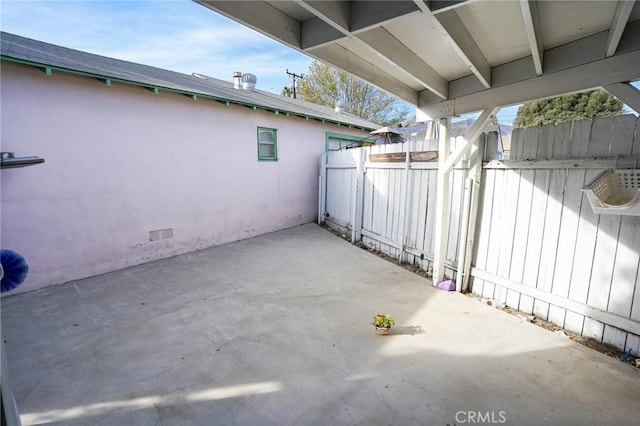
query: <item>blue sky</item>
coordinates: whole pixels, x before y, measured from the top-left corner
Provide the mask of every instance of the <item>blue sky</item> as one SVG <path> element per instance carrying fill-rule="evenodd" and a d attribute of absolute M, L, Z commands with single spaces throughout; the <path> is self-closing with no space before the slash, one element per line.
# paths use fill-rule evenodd
<path fill-rule="evenodd" d="M 310 58 L 189 0 L 141 0 L 133 1 L 111 0 L 50 0 L 44 1 L 22 0 L 0 0 L 0 26 L 4 31 L 46 42 L 102 55 L 158 67 L 189 74 L 196 72 L 231 81 L 233 71 L 250 72 L 258 76 L 257 88 L 279 93 L 283 87 L 291 84 L 285 69 L 301 74 L 306 72 L 311 62 Z"/>

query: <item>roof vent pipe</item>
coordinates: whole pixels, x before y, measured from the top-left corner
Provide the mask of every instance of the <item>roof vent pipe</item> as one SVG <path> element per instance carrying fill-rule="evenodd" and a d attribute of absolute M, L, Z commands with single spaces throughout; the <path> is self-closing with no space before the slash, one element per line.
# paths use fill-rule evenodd
<path fill-rule="evenodd" d="M 242 88 L 245 90 L 249 90 L 254 89 L 257 82 L 257 78 L 254 74 L 246 73 L 242 75 Z"/>
<path fill-rule="evenodd" d="M 339 100 L 335 105 L 335 112 L 339 113 L 343 113 L 344 111 L 344 104 L 343 102 Z"/>
<path fill-rule="evenodd" d="M 241 87 L 241 81 L 242 73 L 238 71 L 237 71 L 233 73 L 233 77 L 234 89 L 240 89 Z"/>

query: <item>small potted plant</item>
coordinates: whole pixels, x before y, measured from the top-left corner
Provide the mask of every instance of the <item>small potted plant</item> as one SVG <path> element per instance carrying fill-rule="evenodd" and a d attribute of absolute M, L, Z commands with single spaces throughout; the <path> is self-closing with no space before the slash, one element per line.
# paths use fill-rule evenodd
<path fill-rule="evenodd" d="M 372 323 L 374 326 L 376 334 L 384 335 L 389 334 L 390 329 L 395 323 L 393 317 L 387 314 L 376 313 L 373 318 L 373 322 Z"/>

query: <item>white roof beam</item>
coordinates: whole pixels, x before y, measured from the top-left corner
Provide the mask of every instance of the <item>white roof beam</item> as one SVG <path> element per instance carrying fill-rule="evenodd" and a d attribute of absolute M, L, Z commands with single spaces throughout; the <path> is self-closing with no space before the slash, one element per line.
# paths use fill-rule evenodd
<path fill-rule="evenodd" d="M 443 33 L 459 56 L 465 63 L 471 71 L 480 81 L 485 88 L 491 88 L 491 67 L 473 38 L 468 31 L 454 9 L 446 12 L 436 15 L 437 22 L 442 26 Z"/>
<path fill-rule="evenodd" d="M 538 6 L 537 1 L 520 0 L 520 4 L 526 33 L 531 51 L 535 70 L 538 76 L 542 75 L 543 59 L 543 51 L 542 34 L 540 28 L 540 23 L 538 13 Z"/>
<path fill-rule="evenodd" d="M 617 2 L 616 9 L 609 30 L 609 34 L 607 43 L 606 56 L 609 57 L 615 53 L 633 8 L 635 1 L 633 0 L 621 0 Z"/>
<path fill-rule="evenodd" d="M 461 6 L 465 4 L 470 2 L 472 0 L 434 0 L 430 1 L 427 1 L 428 7 L 431 11 L 435 14 L 447 11 Z"/>
<path fill-rule="evenodd" d="M 369 29 L 379 27 L 400 17 L 415 13 L 419 13 L 420 10 L 414 1 L 399 1 L 355 1 L 349 2 L 351 6 L 351 17 L 349 30 L 354 33 L 361 31 L 365 31 Z"/>
<path fill-rule="evenodd" d="M 392 19 L 411 13 L 419 13 L 420 11 L 414 2 L 380 1 L 339 2 L 333 1 L 298 1 L 299 4 L 322 20 L 324 24 L 313 19 L 303 23 L 302 32 L 302 46 L 308 54 L 315 55 L 317 47 L 325 46 L 342 38 L 347 37 L 374 51 L 377 55 L 410 75 L 423 86 L 432 91 L 441 99 L 446 99 L 448 92 L 448 82 L 432 68 L 387 31 L 379 25 Z M 341 67 L 351 73 L 365 79 L 363 75 L 348 67 Z M 357 33 L 351 31 L 355 28 L 359 29 Z M 417 99 L 417 91 L 412 97 Z M 369 28 L 366 32 L 362 28 Z"/>
<path fill-rule="evenodd" d="M 418 105 L 418 92 L 414 89 L 387 73 L 381 70 L 352 52 L 336 44 L 311 49 L 307 53 L 320 60 L 330 64 L 362 79 L 384 90 L 389 92 L 411 104 Z"/>
<path fill-rule="evenodd" d="M 638 113 L 640 113 L 640 90 L 628 83 L 616 83 L 609 85 L 605 86 L 604 88 L 631 108 Z"/>
<path fill-rule="evenodd" d="M 434 16 L 437 23 L 442 34 L 449 42 L 457 54 L 486 89 L 491 88 L 491 67 L 473 38 L 464 25 L 454 9 L 435 14 L 431 11 L 423 0 L 414 0 L 423 13 Z"/>
<path fill-rule="evenodd" d="M 316 18 L 311 19 L 302 23 L 302 47 L 305 51 L 311 49 L 337 41 L 342 38 L 351 37 L 349 30 L 351 13 L 349 5 L 349 2 L 339 1 L 297 1 L 298 4 L 316 16 Z"/>
<path fill-rule="evenodd" d="M 349 31 L 351 19 L 351 9 L 348 2 L 342 1 L 297 1 L 298 4 L 335 28 L 347 35 Z"/>
<path fill-rule="evenodd" d="M 306 21 L 302 22 L 301 29 L 301 46 L 303 50 L 305 50 L 318 47 L 338 41 L 347 37 L 344 32 L 341 31 L 328 23 L 317 17 L 315 17 Z"/>
<path fill-rule="evenodd" d="M 421 92 L 419 103 L 420 115 L 433 119 L 480 110 L 495 105 L 504 106 L 546 98 L 621 82 L 640 80 L 640 21 L 631 32 L 622 39 L 625 44 L 624 51 L 607 58 L 581 60 L 572 64 L 577 58 L 569 53 L 577 49 L 571 46 L 575 43 L 587 44 L 582 40 L 561 46 L 545 53 L 545 57 L 553 57 L 553 61 L 546 59 L 546 69 L 553 68 L 552 72 L 547 71 L 543 76 L 512 75 L 511 71 L 517 74 L 520 70 L 531 69 L 521 65 L 519 60 L 501 67 L 500 73 L 505 74 L 504 83 L 498 82 L 490 89 L 476 91 L 458 96 L 454 99 L 434 102 L 428 91 Z M 588 37 L 594 39 L 602 38 L 602 34 Z M 603 47 L 599 42 L 596 46 Z M 598 52 L 604 51 L 599 47 Z M 498 74 L 495 67 L 494 74 Z"/>
<path fill-rule="evenodd" d="M 413 88 L 342 47 L 334 43 L 341 38 L 348 37 L 363 43 L 349 31 L 355 14 L 356 25 L 362 29 L 377 25 L 418 10 L 413 2 L 374 1 L 358 2 L 363 4 L 356 7 L 351 7 L 351 2 L 339 1 L 298 1 L 299 5 L 312 12 L 316 17 L 301 23 L 278 9 L 265 2 L 243 1 L 194 0 L 206 7 L 243 24 L 296 49 L 303 50 L 309 55 L 342 69 L 414 105 L 418 103 L 418 92 Z M 374 19 L 364 16 L 371 12 Z"/>
<path fill-rule="evenodd" d="M 419 13 L 420 10 L 413 1 L 358 1 L 354 2 L 342 1 L 308 1 L 298 0 L 297 3 L 317 17 L 302 23 L 302 46 L 305 50 L 314 48 L 347 37 L 353 38 L 357 33 L 377 28 L 393 20 L 411 13 Z M 320 24 L 316 19 L 324 21 L 326 27 Z"/>
<path fill-rule="evenodd" d="M 414 77 L 420 83 L 442 99 L 448 98 L 448 81 L 439 74 L 431 67 L 423 61 L 403 44 L 383 28 L 376 28 L 365 32 L 359 33 L 357 37 L 394 65 L 399 66 Z"/>
<path fill-rule="evenodd" d="M 414 13 L 418 13 L 421 11 L 413 1 L 329 1 L 297 0 L 298 4 L 342 32 L 346 35 L 368 30 L 374 28 L 379 27 L 398 18 Z"/>
<path fill-rule="evenodd" d="M 233 1 L 203 0 L 194 0 L 198 3 L 233 20 L 237 21 L 269 37 L 274 38 L 287 45 L 296 49 L 301 49 L 301 25 L 298 21 L 276 8 L 265 2 Z"/>
<path fill-rule="evenodd" d="M 442 165 L 441 168 L 444 173 L 447 173 L 452 170 L 456 163 L 458 163 L 484 130 L 489 123 L 492 117 L 496 115 L 500 109 L 499 107 L 492 107 L 482 111 L 481 115 L 476 119 L 464 138 L 464 142 L 462 146 L 458 148 L 455 152 L 450 155 Z"/>

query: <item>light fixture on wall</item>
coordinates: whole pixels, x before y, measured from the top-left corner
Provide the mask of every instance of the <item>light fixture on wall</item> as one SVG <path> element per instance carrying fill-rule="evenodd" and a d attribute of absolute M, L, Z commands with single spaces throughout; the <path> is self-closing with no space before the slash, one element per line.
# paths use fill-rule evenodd
<path fill-rule="evenodd" d="M 13 152 L 0 152 L 0 168 L 12 168 L 23 167 L 43 163 L 45 160 L 36 156 L 22 157 L 15 157 Z"/>

